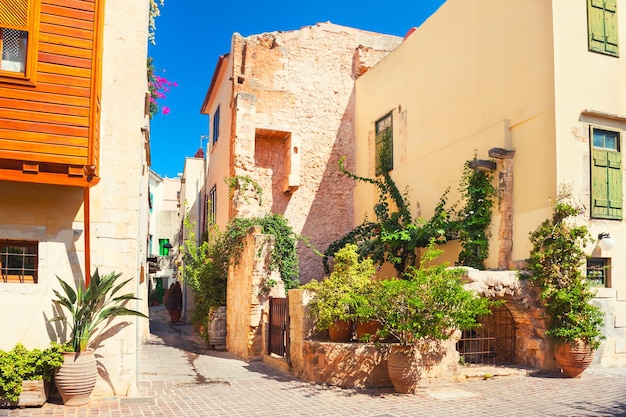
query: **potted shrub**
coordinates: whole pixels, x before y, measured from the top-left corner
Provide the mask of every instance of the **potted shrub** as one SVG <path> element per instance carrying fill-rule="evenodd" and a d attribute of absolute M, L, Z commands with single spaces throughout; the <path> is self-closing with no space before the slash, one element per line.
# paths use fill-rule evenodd
<path fill-rule="evenodd" d="M 434 352 L 438 347 L 441 340 L 449 339 L 456 329 L 467 330 L 479 326 L 477 318 L 489 313 L 492 302 L 470 290 L 464 288 L 462 279 L 463 268 L 448 268 L 447 264 L 431 265 L 442 252 L 431 244 L 422 257 L 419 268 L 409 267 L 402 278 L 386 279 L 381 282 L 381 290 L 375 300 L 381 324 L 380 337 L 391 337 L 397 342 L 390 347 L 388 363 L 389 375 L 397 392 L 410 393 L 415 391 L 422 371 L 422 354 L 428 353 L 433 356 L 443 355 L 443 352 Z"/>
<path fill-rule="evenodd" d="M 590 303 L 594 295 L 582 271 L 586 256 L 583 249 L 585 244 L 592 241 L 587 226 L 576 224 L 576 217 L 584 211 L 584 207 L 573 198 L 570 189 L 562 186 L 554 204 L 552 217 L 544 221 L 530 236 L 532 247 L 528 263 L 528 269 L 531 273 L 530 281 L 540 289 L 548 320 L 546 333 L 555 343 L 555 357 L 565 376 L 572 377 L 580 376 L 592 361 L 594 352 L 599 346 L 602 339 L 603 315 L 600 309 Z"/>
<path fill-rule="evenodd" d="M 0 351 L 0 406 L 40 406 L 45 402 L 48 392 L 46 384 L 51 382 L 54 376 L 54 372 L 62 365 L 64 359 L 63 354 L 67 349 L 67 345 L 62 345 L 52 342 L 50 347 L 46 349 L 27 349 L 23 344 L 19 343 L 10 351 Z"/>
<path fill-rule="evenodd" d="M 88 288 L 81 281 L 76 291 L 68 284 L 57 276 L 64 294 L 54 290 L 55 298 L 54 302 L 68 311 L 70 317 L 62 316 L 55 317 L 50 321 L 61 321 L 67 323 L 71 331 L 71 340 L 72 352 L 65 353 L 64 363 L 55 374 L 55 383 L 65 405 L 82 405 L 89 402 L 89 397 L 95 385 L 97 369 L 94 350 L 88 347 L 90 341 L 101 323 L 113 317 L 125 315 L 137 316 L 147 318 L 143 313 L 126 308 L 122 305 L 130 300 L 138 300 L 132 293 L 118 294 L 131 279 L 116 283 L 121 274 L 112 272 L 102 277 L 96 269 L 89 282 Z"/>
<path fill-rule="evenodd" d="M 321 331 L 329 330 L 331 341 L 346 342 L 352 338 L 352 325 L 355 320 L 368 321 L 373 311 L 367 301 L 375 283 L 373 279 L 376 271 L 371 259 L 359 261 L 356 244 L 349 244 L 335 253 L 334 271 L 327 277 L 321 281 L 313 280 L 301 287 L 314 293 L 309 305 L 308 314 L 315 322 L 317 329 Z"/>

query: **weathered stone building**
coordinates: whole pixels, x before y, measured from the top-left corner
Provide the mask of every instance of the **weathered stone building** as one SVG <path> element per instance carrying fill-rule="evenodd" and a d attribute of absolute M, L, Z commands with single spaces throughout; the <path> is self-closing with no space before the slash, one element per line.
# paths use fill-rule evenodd
<path fill-rule="evenodd" d="M 353 192 L 354 182 L 339 172 L 337 163 L 340 157 L 347 156 L 347 166 L 353 166 L 355 157 L 354 136 L 354 81 L 401 42 L 401 38 L 358 30 L 329 23 L 321 23 L 293 31 L 267 33 L 245 37 L 235 34 L 232 39 L 231 51 L 219 59 L 201 111 L 211 117 L 206 190 L 212 216 L 221 228 L 232 218 L 240 216 L 258 216 L 270 212 L 284 215 L 296 233 L 309 237 L 315 248 L 322 251 L 334 240 L 351 229 L 353 222 Z M 261 207 L 249 201 L 231 204 L 224 178 L 247 175 L 261 185 L 263 190 Z M 321 259 L 305 246 L 299 245 L 301 283 L 324 276 Z"/>

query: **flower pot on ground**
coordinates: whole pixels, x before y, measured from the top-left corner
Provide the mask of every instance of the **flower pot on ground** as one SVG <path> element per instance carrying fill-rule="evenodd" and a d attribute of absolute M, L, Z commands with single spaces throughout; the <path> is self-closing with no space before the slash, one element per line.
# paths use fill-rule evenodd
<path fill-rule="evenodd" d="M 455 329 L 466 330 L 479 326 L 476 318 L 489 313 L 491 302 L 472 291 L 465 289 L 461 277 L 464 270 L 457 268 L 448 268 L 446 264 L 428 266 L 442 253 L 431 245 L 423 255 L 419 268 L 409 268 L 402 279 L 389 279 L 381 281 L 381 291 L 377 293 L 375 301 L 381 326 L 379 333 L 383 338 L 392 337 L 398 344 L 400 348 L 394 348 L 389 357 L 390 377 L 397 391 L 405 393 L 414 391 L 425 369 L 421 368 L 418 353 L 425 350 L 431 351 L 433 346 L 439 346 L 439 341 L 451 338 Z M 431 368 L 442 355 L 431 355 L 436 359 L 425 362 Z M 399 369 L 405 359 L 409 359 L 405 369 Z M 403 377 L 396 380 L 396 374 Z M 397 353 L 401 358 L 392 357 Z"/>
<path fill-rule="evenodd" d="M 61 321 L 67 323 L 71 332 L 70 343 L 73 352 L 65 356 L 63 364 L 56 372 L 55 380 L 65 405 L 81 405 L 89 402 L 89 397 L 95 385 L 97 368 L 93 351 L 89 351 L 88 346 L 99 325 L 117 316 L 136 316 L 147 318 L 143 313 L 124 307 L 125 303 L 132 300 L 138 300 L 132 293 L 118 294 L 131 279 L 118 283 L 121 274 L 113 272 L 102 277 L 96 269 L 89 282 L 89 286 L 85 287 L 84 283 L 80 282 L 76 290 L 60 278 L 57 278 L 64 294 L 54 289 L 55 298 L 54 302 L 68 311 L 70 317 L 62 316 L 55 317 L 50 321 Z M 74 394 L 79 395 L 77 399 L 73 398 Z M 77 373 L 74 368 L 81 369 Z M 76 380 L 72 380 L 71 376 L 75 376 Z M 63 381 L 59 387 L 59 380 Z M 66 367 L 72 368 L 69 372 Z"/>
<path fill-rule="evenodd" d="M 592 361 L 594 353 L 591 349 L 588 343 L 582 342 L 576 342 L 572 343 L 555 343 L 555 357 L 562 371 L 563 376 L 574 378 L 580 377 L 584 371 L 588 368 Z"/>
<path fill-rule="evenodd" d="M 180 282 L 177 281 L 171 285 L 164 296 L 165 306 L 169 313 L 170 317 L 172 323 L 176 323 L 180 321 L 182 313 L 182 291 L 181 287 Z"/>
<path fill-rule="evenodd" d="M 572 197 L 571 189 L 562 185 L 554 205 L 552 217 L 544 221 L 530 236 L 532 247 L 527 267 L 531 273 L 531 282 L 540 289 L 548 321 L 546 333 L 555 343 L 555 356 L 565 376 L 578 376 L 582 371 L 577 373 L 571 370 L 574 361 L 580 360 L 583 370 L 590 364 L 593 354 L 604 337 L 601 331 L 603 324 L 603 312 L 596 306 L 591 303 L 595 296 L 581 270 L 586 258 L 583 246 L 591 241 L 590 234 L 587 227 L 576 223 L 576 218 L 584 212 L 584 207 Z M 563 355 L 568 345 L 572 347 L 574 354 Z"/>
<path fill-rule="evenodd" d="M 357 340 L 363 342 L 367 342 L 376 341 L 378 337 L 378 332 L 381 327 L 380 321 L 376 319 L 370 319 L 368 320 L 357 320 L 355 323 L 355 328 Z"/>
<path fill-rule="evenodd" d="M 375 284 L 374 278 L 376 270 L 370 258 L 359 262 L 356 245 L 349 244 L 335 253 L 335 263 L 333 272 L 322 281 L 312 280 L 301 288 L 312 291 L 313 295 L 308 310 L 308 314 L 315 322 L 317 330 L 324 331 L 328 329 L 338 321 L 351 322 L 357 319 L 364 320 L 369 320 L 370 316 L 366 318 L 364 316 L 372 314 L 373 310 L 366 302 Z M 350 325 L 350 339 L 352 330 Z"/>

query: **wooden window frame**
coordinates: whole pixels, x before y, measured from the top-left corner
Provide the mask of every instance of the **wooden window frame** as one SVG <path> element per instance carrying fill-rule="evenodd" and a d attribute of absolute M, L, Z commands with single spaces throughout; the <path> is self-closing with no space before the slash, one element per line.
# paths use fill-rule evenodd
<path fill-rule="evenodd" d="M 220 106 L 218 105 L 214 113 L 213 118 L 213 134 L 212 143 L 213 145 L 217 143 L 219 136 L 220 115 Z"/>
<path fill-rule="evenodd" d="M 23 26 L 12 24 L 3 24 L 0 17 L 0 28 L 13 29 L 23 31 L 27 33 L 27 46 L 25 66 L 24 72 L 15 72 L 0 69 L 0 83 L 6 83 L 34 85 L 37 62 L 39 27 L 40 0 L 25 0 L 28 4 L 28 10 L 27 25 Z M 2 50 L 2 42 L 0 39 L 0 54 Z"/>
<path fill-rule="evenodd" d="M 622 136 L 620 131 L 597 126 L 590 126 L 590 159 L 591 199 L 590 203 L 591 211 L 591 218 L 597 218 L 619 220 L 623 220 L 623 196 L 622 145 Z M 595 141 L 595 132 L 602 132 L 614 134 L 616 137 L 615 147 L 596 146 Z"/>
<path fill-rule="evenodd" d="M 618 30 L 617 7 L 617 0 L 587 0 L 588 49 L 591 51 L 612 56 L 619 57 L 619 43 Z"/>
<path fill-rule="evenodd" d="M 587 259 L 586 270 L 586 276 L 591 287 L 598 288 L 612 288 L 611 275 L 611 259 L 609 258 L 592 257 Z M 597 278 L 593 278 L 595 274 Z M 602 282 L 598 282 L 600 278 Z"/>
<path fill-rule="evenodd" d="M 29 283 L 38 284 L 39 241 L 30 241 L 10 240 L 8 239 L 0 241 L 0 283 Z M 22 258 L 21 267 L 10 267 L 9 263 L 11 258 L 18 258 Z M 24 261 L 28 258 L 34 261 L 32 268 L 26 268 Z M 10 252 L 7 248 L 20 248 L 24 251 L 20 253 Z M 29 253 L 25 249 L 30 249 L 35 253 Z"/>
<path fill-rule="evenodd" d="M 208 203 L 210 210 L 210 215 L 208 221 L 210 225 L 216 224 L 217 206 L 216 202 L 217 196 L 217 189 L 215 184 L 210 190 L 209 193 L 208 199 Z"/>
<path fill-rule="evenodd" d="M 393 170 L 393 115 L 391 111 L 377 120 L 374 125 L 375 129 L 375 175 L 378 176 Z"/>

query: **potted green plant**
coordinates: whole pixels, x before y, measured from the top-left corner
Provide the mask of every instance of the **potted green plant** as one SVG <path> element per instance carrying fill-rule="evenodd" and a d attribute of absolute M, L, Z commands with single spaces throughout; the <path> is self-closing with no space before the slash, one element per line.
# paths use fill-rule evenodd
<path fill-rule="evenodd" d="M 67 345 L 62 345 L 52 342 L 48 349 L 27 349 L 23 344 L 19 343 L 9 351 L 0 351 L 0 406 L 40 406 L 45 402 L 48 392 L 46 384 L 50 383 L 54 377 L 54 373 L 63 363 L 63 354 L 67 349 Z"/>
<path fill-rule="evenodd" d="M 462 279 L 463 268 L 449 268 L 447 264 L 434 265 L 433 261 L 443 252 L 431 244 L 422 257 L 419 268 L 409 267 L 402 278 L 385 279 L 381 283 L 381 290 L 375 300 L 381 324 L 380 335 L 385 338 L 392 337 L 397 343 L 392 344 L 389 352 L 388 365 L 389 375 L 397 392 L 410 393 L 415 391 L 422 371 L 421 364 L 421 355 L 438 348 L 439 342 L 450 338 L 456 329 L 467 330 L 479 326 L 477 318 L 490 313 L 490 306 L 494 303 L 470 290 L 465 289 Z"/>
<path fill-rule="evenodd" d="M 54 289 L 55 298 L 54 302 L 68 311 L 69 317 L 64 315 L 55 317 L 50 321 L 61 321 L 67 324 L 71 332 L 70 343 L 74 352 L 65 353 L 63 365 L 58 369 L 55 375 L 55 382 L 65 405 L 82 405 L 88 403 L 90 395 L 95 385 L 97 369 L 94 350 L 88 347 L 91 338 L 104 321 L 117 316 L 129 315 L 147 318 L 143 313 L 128 308 L 123 305 L 130 300 L 139 300 L 131 293 L 117 295 L 131 279 L 118 283 L 117 281 L 121 274 L 112 272 L 102 277 L 96 269 L 89 282 L 87 288 L 81 281 L 75 291 L 68 283 L 57 277 L 64 294 Z"/>
<path fill-rule="evenodd" d="M 573 198 L 569 188 L 562 185 L 554 205 L 552 217 L 544 221 L 530 236 L 532 247 L 527 267 L 531 274 L 530 281 L 540 289 L 548 320 L 546 333 L 555 343 L 555 357 L 565 376 L 572 377 L 580 376 L 592 361 L 594 352 L 599 346 L 604 337 L 601 331 L 603 326 L 603 314 L 599 308 L 591 304 L 594 294 L 583 274 L 582 268 L 586 258 L 584 246 L 592 240 L 586 225 L 576 224 L 576 218 L 584 211 L 584 207 Z"/>
<path fill-rule="evenodd" d="M 333 272 L 327 277 L 321 281 L 313 280 L 301 287 L 314 293 L 309 305 L 308 314 L 315 322 L 317 329 L 321 331 L 329 330 L 331 341 L 346 342 L 352 338 L 352 324 L 355 320 L 368 321 L 373 311 L 368 305 L 367 300 L 375 283 L 374 278 L 376 270 L 371 259 L 360 261 L 357 251 L 357 245 L 349 244 L 335 253 L 335 260 Z"/>

